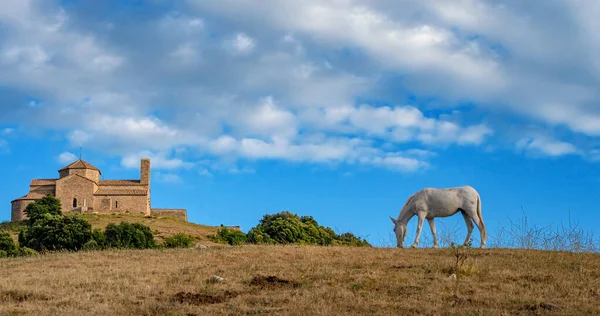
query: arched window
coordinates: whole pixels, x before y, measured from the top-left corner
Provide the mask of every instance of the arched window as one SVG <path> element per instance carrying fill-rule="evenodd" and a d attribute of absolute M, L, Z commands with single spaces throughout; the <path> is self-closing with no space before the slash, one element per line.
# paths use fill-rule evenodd
<path fill-rule="evenodd" d="M 115 208 L 118 208 L 118 201 L 115 201 Z"/>
<path fill-rule="evenodd" d="M 73 200 L 73 208 L 76 208 L 77 206 L 77 200 L 75 197 Z"/>

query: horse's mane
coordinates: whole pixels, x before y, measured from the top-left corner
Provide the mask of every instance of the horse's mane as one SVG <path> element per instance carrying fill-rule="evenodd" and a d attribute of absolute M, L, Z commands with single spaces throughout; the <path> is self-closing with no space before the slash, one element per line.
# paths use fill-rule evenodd
<path fill-rule="evenodd" d="M 402 208 L 402 210 L 414 199 L 415 195 L 416 194 L 414 194 L 410 196 L 407 200 Z"/>

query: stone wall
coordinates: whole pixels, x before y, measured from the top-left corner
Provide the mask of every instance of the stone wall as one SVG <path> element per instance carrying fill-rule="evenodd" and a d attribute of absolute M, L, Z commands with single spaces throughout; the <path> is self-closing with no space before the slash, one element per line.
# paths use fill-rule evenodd
<path fill-rule="evenodd" d="M 187 210 L 185 209 L 162 209 L 152 208 L 150 214 L 151 216 L 166 217 L 170 217 L 187 221 Z"/>
<path fill-rule="evenodd" d="M 45 196 L 49 194 L 55 195 L 55 185 L 41 185 L 37 186 L 30 186 L 30 190 L 28 194 L 28 196 L 32 196 L 34 198 L 40 198 Z"/>
<path fill-rule="evenodd" d="M 94 199 L 93 192 L 95 192 L 97 188 L 97 183 L 77 175 L 71 175 L 64 178 L 62 178 L 56 181 L 56 196 L 61 202 L 63 212 L 68 212 L 76 208 L 94 205 Z M 77 206 L 73 205 L 75 198 L 77 201 Z"/>
<path fill-rule="evenodd" d="M 144 185 L 150 185 L 150 159 L 144 158 L 145 159 L 141 159 L 140 166 L 140 183 Z"/>
<path fill-rule="evenodd" d="M 35 201 L 34 199 L 20 199 L 12 202 L 11 211 L 11 220 L 12 222 L 19 221 L 26 219 L 27 219 L 27 215 L 24 212 L 27 206 L 31 203 Z"/>
<path fill-rule="evenodd" d="M 148 199 L 147 195 L 120 195 L 102 196 L 96 195 L 94 198 L 93 212 L 104 213 L 119 213 L 140 214 L 149 215 L 147 204 Z"/>

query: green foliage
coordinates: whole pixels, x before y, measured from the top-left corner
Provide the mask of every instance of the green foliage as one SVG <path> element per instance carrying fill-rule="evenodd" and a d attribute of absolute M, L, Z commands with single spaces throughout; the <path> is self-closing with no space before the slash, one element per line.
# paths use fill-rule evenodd
<path fill-rule="evenodd" d="M 94 239 L 90 239 L 83 247 L 82 249 L 87 251 L 96 250 L 101 250 L 105 249 L 101 247 Z"/>
<path fill-rule="evenodd" d="M 66 216 L 58 215 L 44 214 L 25 228 L 19 233 L 19 244 L 39 251 L 48 250 L 80 250 L 90 240 L 92 235 L 91 226 L 87 221 L 82 218 L 75 216 Z"/>
<path fill-rule="evenodd" d="M 32 256 L 36 256 L 40 254 L 39 253 L 33 249 L 26 247 L 20 247 L 18 250 L 19 255 L 22 256 L 28 257 Z"/>
<path fill-rule="evenodd" d="M 97 228 L 92 231 L 92 239 L 87 243 L 91 243 L 92 244 L 88 245 L 88 250 L 91 245 L 95 246 L 96 247 L 92 249 L 105 249 L 109 247 L 108 239 L 107 239 L 106 235 L 101 229 Z"/>
<path fill-rule="evenodd" d="M 341 235 L 337 235 L 331 228 L 319 225 L 315 219 L 311 216 L 299 216 L 290 212 L 284 211 L 271 215 L 267 214 L 263 216 L 258 225 L 250 230 L 247 236 L 248 242 L 259 244 L 269 244 L 273 243 L 282 244 L 291 244 L 296 243 L 314 245 L 337 245 L 360 246 L 370 246 L 367 241 L 359 238 L 350 233 L 345 233 Z"/>
<path fill-rule="evenodd" d="M 225 227 L 219 230 L 218 230 L 217 234 L 210 237 L 212 241 L 220 243 L 224 243 L 232 245 L 239 245 L 247 243 L 247 235 L 240 231 L 234 230 Z"/>
<path fill-rule="evenodd" d="M 338 239 L 334 241 L 343 245 L 356 246 L 369 246 L 369 243 L 365 240 L 357 237 L 351 233 L 345 233 L 340 235 L 339 235 Z"/>
<path fill-rule="evenodd" d="M 276 242 L 272 239 L 271 239 L 269 235 L 265 233 L 262 225 L 258 225 L 250 230 L 247 235 L 247 240 L 249 243 L 258 244 L 272 244 Z"/>
<path fill-rule="evenodd" d="M 111 223 L 106 226 L 105 234 L 108 247 L 121 248 L 126 248 L 141 249 L 154 248 L 156 245 L 152 231 L 149 227 L 139 223 L 134 223 L 122 222 L 118 224 Z"/>
<path fill-rule="evenodd" d="M 36 221 L 43 218 L 47 215 L 62 215 L 61 206 L 60 200 L 49 194 L 44 197 L 35 201 L 35 202 L 29 204 L 24 211 L 28 218 L 28 225 L 32 225 Z"/>
<path fill-rule="evenodd" d="M 17 250 L 17 247 L 12 238 L 7 232 L 1 231 L 0 232 L 0 249 L 1 251 L 5 251 L 8 253 L 13 252 Z"/>
<path fill-rule="evenodd" d="M 0 230 L 0 258 L 10 257 L 27 256 L 31 256 L 39 254 L 35 250 L 25 247 L 18 247 L 14 242 L 11 236 L 6 232 Z"/>
<path fill-rule="evenodd" d="M 188 235 L 184 233 L 178 233 L 166 238 L 163 242 L 163 245 L 167 248 L 188 248 L 192 246 L 192 238 Z"/>

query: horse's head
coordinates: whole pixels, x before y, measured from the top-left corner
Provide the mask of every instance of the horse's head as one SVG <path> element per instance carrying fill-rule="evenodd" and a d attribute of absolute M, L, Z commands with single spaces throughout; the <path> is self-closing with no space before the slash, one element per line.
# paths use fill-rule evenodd
<path fill-rule="evenodd" d="M 394 224 L 394 226 L 393 230 L 396 236 L 397 242 L 397 247 L 399 248 L 403 248 L 403 245 L 404 239 L 406 235 L 407 228 L 406 224 L 399 221 L 390 216 L 390 218 Z"/>

